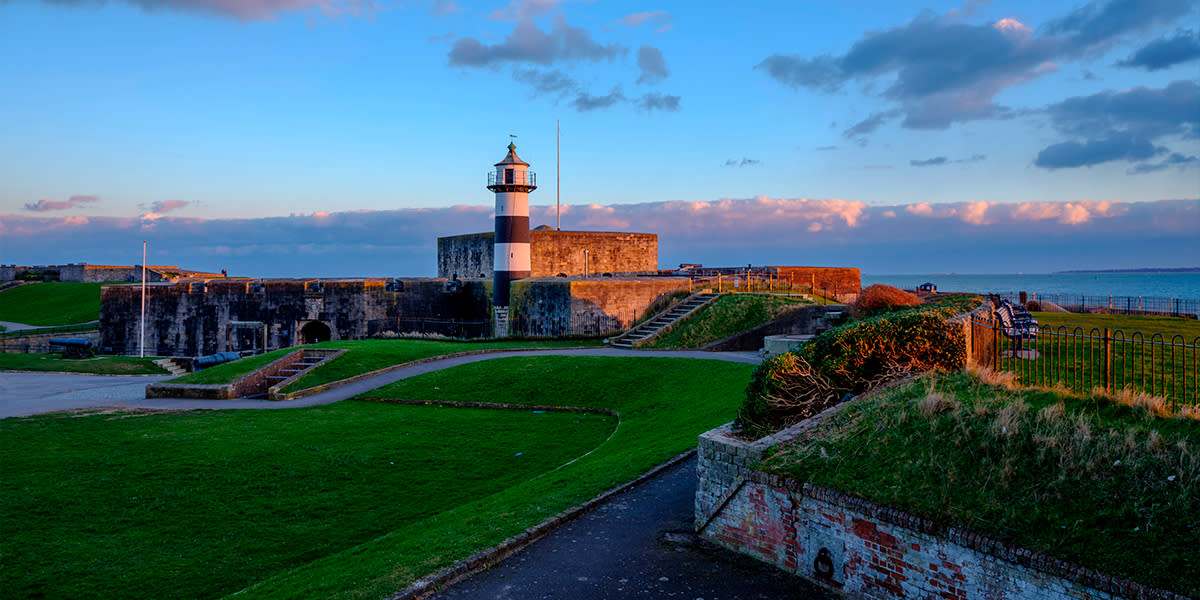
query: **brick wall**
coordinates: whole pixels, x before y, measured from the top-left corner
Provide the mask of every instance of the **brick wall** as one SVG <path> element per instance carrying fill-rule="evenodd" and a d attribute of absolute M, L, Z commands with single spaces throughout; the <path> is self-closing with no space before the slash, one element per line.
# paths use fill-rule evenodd
<path fill-rule="evenodd" d="M 1149 598 L 1183 600 L 1184 596 L 1115 578 L 965 530 L 936 523 L 835 491 L 752 469 L 765 450 L 780 440 L 798 434 L 834 412 L 838 407 L 765 440 L 746 442 L 731 437 L 729 425 L 703 434 L 699 441 L 698 486 L 696 500 L 696 528 L 703 537 L 728 548 L 747 554 L 851 597 L 875 599 L 932 598 L 951 600 L 1106 600 L 1118 598 Z"/>
<path fill-rule="evenodd" d="M 633 278 L 608 277 L 576 278 L 547 277 L 514 281 L 511 305 L 513 312 L 514 331 L 526 336 L 554 336 L 574 334 L 583 335 L 604 334 L 625 329 L 661 294 L 687 287 L 688 279 L 663 277 Z"/>
<path fill-rule="evenodd" d="M 614 273 L 657 273 L 657 234 L 640 233 L 532 230 L 530 242 L 531 277 L 536 278 L 560 275 L 584 275 L 584 250 L 588 250 L 586 271 L 591 274 Z M 450 279 L 456 275 L 461 279 L 493 276 L 493 252 L 494 234 L 489 232 L 438 238 L 438 277 Z"/>
<path fill-rule="evenodd" d="M 773 269 L 780 278 L 791 280 L 795 286 L 813 286 L 817 292 L 826 291 L 840 301 L 849 302 L 853 300 L 861 289 L 861 277 L 859 268 L 819 267 L 791 266 L 772 266 L 768 269 Z"/>

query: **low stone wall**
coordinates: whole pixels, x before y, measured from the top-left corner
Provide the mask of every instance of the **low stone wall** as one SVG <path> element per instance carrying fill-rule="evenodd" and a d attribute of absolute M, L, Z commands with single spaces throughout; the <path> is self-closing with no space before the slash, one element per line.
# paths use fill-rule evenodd
<path fill-rule="evenodd" d="M 732 437 L 729 424 L 700 436 L 695 528 L 702 537 L 728 548 L 762 560 L 850 597 L 875 599 L 914 598 L 940 598 L 948 600 L 1069 600 L 1126 598 L 1184 600 L 1185 596 L 1116 578 L 960 528 L 951 527 L 841 493 L 754 469 L 766 450 L 784 439 L 799 435 L 839 409 L 835 408 L 764 440 L 745 442 Z"/>
<path fill-rule="evenodd" d="M 67 338 L 82 338 L 91 340 L 94 345 L 99 345 L 100 333 L 96 330 L 88 331 L 69 331 L 53 333 L 33 333 L 25 335 L 16 335 L 0 337 L 0 353 L 35 353 L 42 354 L 60 352 L 63 348 L 59 346 L 53 346 L 48 342 L 52 339 Z"/>
<path fill-rule="evenodd" d="M 762 325 L 707 345 L 702 349 L 708 351 L 756 351 L 763 348 L 763 341 L 766 336 L 773 335 L 800 334 L 817 334 L 831 328 L 830 320 L 827 316 L 829 312 L 840 313 L 847 307 L 840 305 L 825 305 L 823 306 L 809 306 L 793 311 Z"/>

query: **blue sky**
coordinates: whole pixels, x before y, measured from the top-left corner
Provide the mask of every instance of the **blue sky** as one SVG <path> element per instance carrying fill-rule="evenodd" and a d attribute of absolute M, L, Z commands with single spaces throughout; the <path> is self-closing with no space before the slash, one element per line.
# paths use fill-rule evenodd
<path fill-rule="evenodd" d="M 543 184 L 531 200 L 543 209 L 554 204 L 555 119 L 562 121 L 563 228 L 652 231 L 660 234 L 660 262 L 846 264 L 874 273 L 929 271 L 990 272 L 1200 265 L 1200 28 L 1195 0 L 1099 0 L 1092 2 L 761 2 L 734 8 L 709 3 L 518 0 L 512 2 L 283 0 L 0 0 L 0 263 L 135 262 L 148 238 L 158 262 L 251 275 L 432 275 L 435 236 L 490 229 L 491 194 L 483 186 L 511 133 Z"/>

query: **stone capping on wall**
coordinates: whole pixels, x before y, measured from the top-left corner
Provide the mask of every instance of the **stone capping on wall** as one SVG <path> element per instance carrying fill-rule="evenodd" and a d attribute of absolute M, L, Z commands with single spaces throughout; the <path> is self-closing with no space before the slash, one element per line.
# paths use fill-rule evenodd
<path fill-rule="evenodd" d="M 749 482 L 785 491 L 793 497 L 806 497 L 865 515 L 881 522 L 943 539 L 976 552 L 1120 597 L 1159 600 L 1189 600 L 1188 596 L 1105 574 L 1062 559 L 992 538 L 965 528 L 934 521 L 857 497 L 782 475 L 762 471 L 755 468 L 767 450 L 781 443 L 801 438 L 848 404 L 841 403 L 807 420 L 774 434 L 752 441 L 742 440 L 732 434 L 733 422 L 702 434 L 699 440 L 700 464 L 698 468 L 699 483 L 696 500 L 696 531 L 700 535 L 742 487 Z M 726 483 L 723 494 L 705 493 L 705 480 L 724 479 Z"/>

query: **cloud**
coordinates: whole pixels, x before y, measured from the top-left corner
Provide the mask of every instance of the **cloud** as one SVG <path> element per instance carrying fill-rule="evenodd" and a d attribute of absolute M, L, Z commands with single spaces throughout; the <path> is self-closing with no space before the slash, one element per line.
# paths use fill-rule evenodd
<path fill-rule="evenodd" d="M 628 49 L 618 44 L 602 44 L 595 41 L 588 30 L 567 24 L 561 14 L 555 20 L 549 32 L 542 31 L 530 17 L 520 19 L 512 32 L 503 42 L 493 45 L 487 45 L 474 38 L 466 37 L 456 40 L 448 54 L 450 65 L 479 68 L 493 66 L 504 63 L 517 63 L 526 62 L 547 65 L 562 61 L 610 61 L 626 53 Z"/>
<path fill-rule="evenodd" d="M 740 160 L 736 159 L 728 159 L 724 162 L 724 166 L 731 167 L 737 167 L 756 166 L 762 163 L 760 160 L 743 157 Z"/>
<path fill-rule="evenodd" d="M 867 135 L 873 132 L 887 122 L 898 116 L 900 112 L 896 110 L 875 113 L 842 132 L 845 138 L 859 138 Z"/>
<path fill-rule="evenodd" d="M 639 84 L 647 84 L 652 85 L 660 82 L 669 76 L 669 72 L 666 66 L 661 50 L 652 46 L 644 45 L 639 48 L 637 55 L 637 64 L 641 73 L 636 82 Z"/>
<path fill-rule="evenodd" d="M 184 208 L 192 204 L 188 201 L 178 200 L 169 200 L 165 201 L 157 201 L 151 204 L 150 211 L 156 213 L 165 213 Z"/>
<path fill-rule="evenodd" d="M 986 155 L 979 154 L 975 154 L 968 158 L 951 160 L 944 156 L 940 156 L 922 160 L 910 160 L 910 165 L 915 167 L 936 166 L 941 166 L 949 164 L 959 164 L 979 162 L 986 159 Z"/>
<path fill-rule="evenodd" d="M 671 112 L 677 112 L 680 108 L 681 97 L 679 96 L 650 92 L 643 95 L 637 102 L 638 108 L 648 112 L 656 110 Z"/>
<path fill-rule="evenodd" d="M 65 201 L 56 201 L 48 199 L 44 199 L 40 200 L 35 203 L 28 203 L 24 205 L 24 210 L 35 212 L 43 212 L 72 209 L 84 205 L 94 203 L 99 201 L 99 197 L 94 195 L 73 195 Z"/>
<path fill-rule="evenodd" d="M 949 160 L 944 156 L 940 156 L 924 160 L 910 160 L 910 164 L 917 167 L 930 166 L 938 166 L 946 164 Z"/>
<path fill-rule="evenodd" d="M 536 69 L 518 69 L 513 72 L 513 78 L 517 81 L 529 85 L 537 94 L 563 94 L 578 90 L 578 85 L 575 80 L 560 70 L 541 71 Z"/>
<path fill-rule="evenodd" d="M 663 33 L 671 28 L 672 15 L 664 11 L 658 10 L 653 11 L 632 13 L 616 21 L 620 24 L 633 27 L 639 27 L 648 23 L 654 27 L 655 33 Z"/>
<path fill-rule="evenodd" d="M 283 13 L 292 12 L 317 11 L 330 18 L 345 15 L 368 15 L 375 9 L 376 2 L 372 0 L 120 0 L 126 3 L 140 8 L 148 13 L 163 11 L 189 12 L 229 17 L 245 22 L 271 20 Z M 106 0 L 42 0 L 51 4 L 73 6 L 104 4 Z"/>
<path fill-rule="evenodd" d="M 489 13 L 488 18 L 494 20 L 515 21 L 548 13 L 556 9 L 561 0 L 512 0 L 509 5 L 504 8 Z"/>
<path fill-rule="evenodd" d="M 1191 266 L 1200 249 L 1196 226 L 1200 219 L 1200 198 L 1135 203 L 1091 201 L 1006 203 L 988 202 L 924 203 L 906 206 L 869 206 L 864 202 L 830 198 L 777 198 L 763 197 L 605 205 L 563 205 L 563 227 L 570 230 L 632 230 L 658 233 L 661 265 L 695 262 L 713 265 L 747 264 L 804 264 L 858 266 L 865 272 L 995 272 L 997 256 L 1003 256 L 1005 270 L 1034 272 L 1074 268 L 1113 268 L 1147 266 Z M 131 264 L 140 258 L 140 239 L 149 240 L 152 261 L 211 271 L 227 268 L 232 274 L 254 276 L 432 276 L 438 236 L 493 230 L 491 205 L 414 209 L 317 213 L 253 219 L 202 219 L 159 215 L 156 219 L 34 215 L 0 215 L 0 238 L 5 240 L 6 262 L 38 264 L 76 262 Z M 533 223 L 554 223 L 554 206 L 530 206 Z M 1122 247 L 1118 255 L 1107 250 Z"/>
<path fill-rule="evenodd" d="M 465 10 L 457 5 L 455 0 L 433 0 L 431 12 L 436 16 L 441 17 L 445 17 L 460 12 L 464 12 Z"/>
<path fill-rule="evenodd" d="M 583 112 L 611 107 L 617 104 L 625 102 L 628 100 L 621 92 L 620 86 L 615 86 L 607 95 L 599 96 L 594 96 L 586 92 L 580 92 L 576 95 L 575 99 L 571 101 L 570 105 L 578 111 Z"/>
<path fill-rule="evenodd" d="M 1192 139 L 1200 137 L 1200 85 L 1191 81 L 1174 81 L 1162 89 L 1139 87 L 1121 92 L 1106 91 L 1088 96 L 1073 97 L 1045 108 L 1055 129 L 1072 139 L 1053 144 L 1040 151 L 1034 162 L 1035 166 L 1047 169 L 1071 168 L 1096 165 L 1112 161 L 1142 162 L 1170 152 L 1168 148 L 1155 144 L 1160 140 L 1174 136 Z"/>
<path fill-rule="evenodd" d="M 1128 171 L 1129 174 L 1141 174 L 1161 171 L 1173 167 L 1183 168 L 1200 166 L 1200 158 L 1193 156 L 1187 156 L 1177 153 L 1173 153 L 1162 161 L 1158 163 L 1146 163 L 1138 165 Z"/>
<path fill-rule="evenodd" d="M 1151 72 L 1164 69 L 1200 58 L 1200 31 L 1178 31 L 1174 37 L 1158 39 L 1141 48 L 1125 60 L 1118 62 L 1116 66 L 1130 68 L 1141 68 Z"/>
<path fill-rule="evenodd" d="M 1176 0 L 1113 0 L 1103 3 L 1093 2 L 1048 23 L 1039 33 L 1013 17 L 989 23 L 969 24 L 960 20 L 968 11 L 937 15 L 926 11 L 904 25 L 865 34 L 842 55 L 826 54 L 810 57 L 779 53 L 768 56 L 755 67 L 784 86 L 833 94 L 854 81 L 895 106 L 894 110 L 903 115 L 902 127 L 913 129 L 945 129 L 954 123 L 980 119 L 1011 118 L 1017 114 L 1013 109 L 996 104 L 994 98 L 1005 89 L 1027 82 L 1055 69 L 1058 61 L 1087 57 L 1110 47 L 1128 35 L 1178 20 L 1190 10 L 1190 3 Z M 868 134 L 881 122 L 870 120 L 888 113 L 877 113 L 863 123 L 863 131 L 847 130 L 847 136 Z"/>

